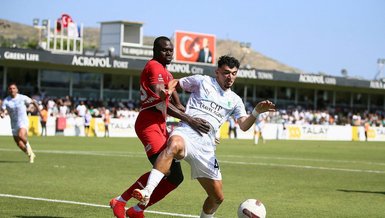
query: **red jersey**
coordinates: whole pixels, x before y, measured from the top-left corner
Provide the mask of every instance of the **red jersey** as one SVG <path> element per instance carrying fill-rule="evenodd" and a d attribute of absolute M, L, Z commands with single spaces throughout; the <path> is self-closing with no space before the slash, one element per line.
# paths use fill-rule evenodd
<path fill-rule="evenodd" d="M 168 84 L 173 78 L 172 74 L 168 72 L 166 68 L 156 60 L 152 59 L 145 66 L 141 74 L 140 81 L 141 105 L 141 109 L 135 124 L 135 131 L 145 147 L 145 151 L 149 157 L 161 151 L 165 148 L 168 135 L 166 127 L 166 110 L 169 99 L 162 101 L 158 95 L 152 91 L 150 87 L 157 84 L 164 84 L 166 89 L 167 89 Z M 162 112 L 154 107 L 159 104 L 162 106 Z"/>
<path fill-rule="evenodd" d="M 140 81 L 140 90 L 141 110 L 143 110 L 154 106 L 158 104 L 163 104 L 163 114 L 166 118 L 166 107 L 169 99 L 162 101 L 158 95 L 151 90 L 150 86 L 158 84 L 164 84 L 166 89 L 167 89 L 168 84 L 173 78 L 172 74 L 161 64 L 157 60 L 152 59 L 146 64 L 141 74 Z"/>

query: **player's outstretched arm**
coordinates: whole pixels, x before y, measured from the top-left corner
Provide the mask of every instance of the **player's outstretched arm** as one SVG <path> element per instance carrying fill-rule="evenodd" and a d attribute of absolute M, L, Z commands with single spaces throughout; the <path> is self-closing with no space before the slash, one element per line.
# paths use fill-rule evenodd
<path fill-rule="evenodd" d="M 264 100 L 264 101 L 259 102 L 255 107 L 250 115 L 239 118 L 237 121 L 241 130 L 246 131 L 253 125 L 255 121 L 259 114 L 266 112 L 274 112 L 275 110 L 275 104 L 268 100 Z"/>
<path fill-rule="evenodd" d="M 41 114 L 40 111 L 39 106 L 36 100 L 35 101 L 33 98 L 32 103 L 36 109 L 40 117 Z"/>
<path fill-rule="evenodd" d="M 194 118 L 186 114 L 182 111 L 176 108 L 174 105 L 170 104 L 169 103 L 167 110 L 167 114 L 174 117 L 179 119 L 183 121 L 189 125 L 189 126 L 195 130 L 200 134 L 204 134 L 208 133 L 210 129 L 210 125 L 204 120 L 200 118 Z"/>

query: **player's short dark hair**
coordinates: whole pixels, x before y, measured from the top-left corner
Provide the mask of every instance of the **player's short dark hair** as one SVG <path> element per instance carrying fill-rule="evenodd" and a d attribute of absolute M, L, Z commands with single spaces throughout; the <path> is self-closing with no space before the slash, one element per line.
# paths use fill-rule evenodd
<path fill-rule="evenodd" d="M 17 87 L 17 84 L 14 82 L 10 82 L 7 87 L 9 88 L 9 87 L 13 85 Z"/>
<path fill-rule="evenodd" d="M 235 68 L 233 67 L 239 68 L 240 64 L 240 62 L 235 58 L 230 56 L 224 55 L 225 56 L 221 56 L 218 61 L 218 66 L 219 68 L 225 65 L 231 68 Z"/>
<path fill-rule="evenodd" d="M 163 41 L 171 41 L 168 37 L 164 36 L 160 36 L 158 37 L 154 40 L 153 47 L 155 51 L 155 47 L 156 48 L 160 47 L 160 42 Z"/>

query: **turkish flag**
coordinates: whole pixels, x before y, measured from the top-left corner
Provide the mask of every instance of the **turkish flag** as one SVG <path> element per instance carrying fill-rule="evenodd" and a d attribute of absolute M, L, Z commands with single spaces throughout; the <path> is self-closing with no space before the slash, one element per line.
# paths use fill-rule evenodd
<path fill-rule="evenodd" d="M 73 22 L 71 16 L 67 14 L 62 14 L 61 19 L 61 23 L 63 28 L 67 28 L 69 23 Z"/>
<path fill-rule="evenodd" d="M 70 15 L 66 14 L 62 14 L 60 18 L 57 19 L 56 24 L 56 31 L 59 32 L 60 32 L 62 28 L 67 28 L 69 23 L 72 23 L 73 21 Z"/>
<path fill-rule="evenodd" d="M 209 64 L 215 64 L 216 52 L 216 35 L 189 32 L 175 31 L 175 60 L 185 62 L 199 62 Z"/>

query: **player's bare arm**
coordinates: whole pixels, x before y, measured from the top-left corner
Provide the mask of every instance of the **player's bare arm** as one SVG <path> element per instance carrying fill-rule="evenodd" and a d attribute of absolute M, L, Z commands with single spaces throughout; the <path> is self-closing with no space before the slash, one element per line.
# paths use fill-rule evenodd
<path fill-rule="evenodd" d="M 172 103 L 180 110 L 184 112 L 185 111 L 185 107 L 183 105 L 180 101 L 178 93 L 176 90 L 176 87 L 178 83 L 178 80 L 174 79 L 168 83 L 168 92 L 171 93 L 172 91 L 171 97 Z"/>
<path fill-rule="evenodd" d="M 237 121 L 241 130 L 243 131 L 247 131 L 254 123 L 255 122 L 258 115 L 259 114 L 266 112 L 274 112 L 275 110 L 275 104 L 268 100 L 265 100 L 258 103 L 253 110 L 252 114 L 239 118 Z"/>
<path fill-rule="evenodd" d="M 209 132 L 210 128 L 209 124 L 204 120 L 199 118 L 193 118 L 186 114 L 182 111 L 178 109 L 175 105 L 171 104 L 168 104 L 167 110 L 167 114 L 171 116 L 179 119 L 185 122 L 200 134 L 202 133 L 205 134 Z M 170 88 L 169 90 L 166 90 L 164 84 L 159 84 L 151 86 L 151 89 L 158 95 L 162 98 L 162 96 L 167 97 L 172 93 L 168 91 L 175 91 L 175 88 L 177 84 L 177 80 Z"/>
<path fill-rule="evenodd" d="M 33 99 L 32 102 L 33 105 L 36 109 L 39 115 L 41 115 L 40 111 L 39 106 L 36 100 Z"/>
<path fill-rule="evenodd" d="M 171 95 L 171 103 L 177 108 L 181 111 L 185 112 L 185 108 L 181 102 L 180 101 L 179 95 L 178 95 L 177 91 L 173 91 Z"/>

